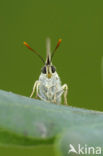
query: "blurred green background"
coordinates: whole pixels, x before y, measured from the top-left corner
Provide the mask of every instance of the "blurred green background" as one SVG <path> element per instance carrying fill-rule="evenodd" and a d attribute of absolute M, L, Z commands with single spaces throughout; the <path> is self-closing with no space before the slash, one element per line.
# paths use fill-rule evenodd
<path fill-rule="evenodd" d="M 46 52 L 45 41 L 47 37 L 51 37 L 52 47 L 52 51 L 56 45 L 59 38 L 63 39 L 60 47 L 56 53 L 54 58 L 53 63 L 56 67 L 62 82 L 62 84 L 67 83 L 69 87 L 69 93 L 68 98 L 69 104 L 73 106 L 103 111 L 103 45 L 103 0 L 85 0 L 87 1 L 79 0 L 51 0 L 53 1 L 45 0 L 17 0 L 10 0 L 8 1 L 1 1 L 0 8 L 0 89 L 9 91 L 26 96 L 29 96 L 32 90 L 33 85 L 40 75 L 42 64 L 38 57 L 28 50 L 23 44 L 24 40 L 25 41 L 30 44 L 35 50 L 39 51 L 41 55 L 45 58 Z"/>

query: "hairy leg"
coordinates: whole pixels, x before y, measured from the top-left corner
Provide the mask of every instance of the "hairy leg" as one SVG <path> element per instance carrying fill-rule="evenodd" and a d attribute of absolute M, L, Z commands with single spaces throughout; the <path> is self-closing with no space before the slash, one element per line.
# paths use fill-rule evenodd
<path fill-rule="evenodd" d="M 37 80 L 34 84 L 32 92 L 30 96 L 31 98 L 35 92 L 36 89 L 36 97 L 37 99 L 38 91 L 38 87 L 40 84 L 39 80 L 38 82 Z"/>
<path fill-rule="evenodd" d="M 62 88 L 64 91 L 63 95 L 64 93 L 64 104 L 67 105 L 68 105 L 67 100 L 68 88 L 67 84 L 64 84 L 62 87 Z"/>

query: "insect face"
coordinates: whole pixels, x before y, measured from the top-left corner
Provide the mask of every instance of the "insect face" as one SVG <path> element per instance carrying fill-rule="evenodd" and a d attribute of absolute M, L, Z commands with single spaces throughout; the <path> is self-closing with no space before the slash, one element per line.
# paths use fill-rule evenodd
<path fill-rule="evenodd" d="M 41 72 L 46 75 L 47 78 L 51 78 L 56 71 L 56 68 L 52 65 L 44 65 L 46 66 L 42 67 Z"/>

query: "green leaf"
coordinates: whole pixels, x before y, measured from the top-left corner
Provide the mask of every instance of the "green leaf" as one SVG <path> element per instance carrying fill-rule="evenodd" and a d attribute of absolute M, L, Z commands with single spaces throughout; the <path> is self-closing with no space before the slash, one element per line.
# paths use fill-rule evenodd
<path fill-rule="evenodd" d="M 54 156 L 54 146 L 52 145 L 37 145 L 39 146 L 34 146 L 36 147 L 32 146 L 28 147 L 29 146 L 24 147 L 26 146 L 19 147 L 21 146 L 0 146 L 0 155 L 3 156 L 25 156 L 23 155 L 28 156 Z"/>
<path fill-rule="evenodd" d="M 84 125 L 83 127 L 79 126 L 73 128 L 73 127 L 70 128 L 64 133 L 59 137 L 57 139 L 55 145 L 55 150 L 57 154 L 57 156 L 68 156 L 68 155 L 72 156 L 76 156 L 78 152 L 80 155 L 84 154 L 88 156 L 88 155 L 95 156 L 99 155 L 103 155 L 103 124 L 100 123 L 101 125 L 98 124 L 98 127 L 96 124 L 96 127 L 94 122 L 92 125 Z M 72 145 L 74 149 L 75 149 L 77 153 L 76 153 L 68 151 L 71 149 L 70 145 Z M 82 149 L 81 151 L 78 149 Z M 93 125 L 94 123 L 94 127 Z"/>
<path fill-rule="evenodd" d="M 22 96 L 14 94 L 13 93 L 0 90 L 0 144 L 7 145 L 23 145 L 28 146 L 35 145 L 48 144 L 52 144 L 54 143 L 56 138 L 58 138 L 60 147 L 59 150 L 68 145 L 70 142 L 72 143 L 76 141 L 78 142 L 79 138 L 85 142 L 85 139 L 87 139 L 86 142 L 88 143 L 96 142 L 98 137 L 99 139 L 99 143 L 103 142 L 102 141 L 103 131 L 103 114 L 102 112 L 92 111 L 76 108 L 69 106 L 57 105 L 52 103 L 48 103 L 43 101 L 37 100 Z M 63 137 L 64 139 L 66 135 L 67 141 L 68 142 L 65 142 L 65 138 L 62 142 Z M 63 148 L 64 149 L 62 153 L 68 149 Z M 90 140 L 94 140 L 92 141 L 90 142 Z M 96 135 L 96 140 L 95 138 Z"/>

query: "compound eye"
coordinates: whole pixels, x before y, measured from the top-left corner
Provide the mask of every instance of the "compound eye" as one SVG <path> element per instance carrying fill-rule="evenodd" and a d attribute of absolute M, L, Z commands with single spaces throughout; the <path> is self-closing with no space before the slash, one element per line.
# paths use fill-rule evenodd
<path fill-rule="evenodd" d="M 53 74 L 56 70 L 57 69 L 53 66 L 51 66 L 51 70 Z"/>
<path fill-rule="evenodd" d="M 46 74 L 46 66 L 44 66 L 41 70 L 42 73 L 45 74 Z"/>

